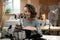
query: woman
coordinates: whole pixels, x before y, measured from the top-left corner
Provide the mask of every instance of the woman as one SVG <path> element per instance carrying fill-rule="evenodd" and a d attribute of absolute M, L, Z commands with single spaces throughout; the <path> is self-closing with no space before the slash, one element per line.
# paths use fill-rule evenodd
<path fill-rule="evenodd" d="M 41 36 L 42 34 L 40 27 L 40 24 L 36 18 L 35 19 L 36 15 L 36 12 L 34 6 L 33 6 L 30 4 L 26 4 L 24 8 L 26 18 L 24 19 L 23 24 L 24 27 L 22 28 L 26 30 L 26 37 L 28 37 L 29 38 L 32 32 L 30 31 L 34 31 L 40 33 Z M 28 29 L 28 30 L 27 31 L 27 29 Z"/>
<path fill-rule="evenodd" d="M 51 25 L 50 26 L 52 25 L 46 17 L 46 15 L 44 14 L 42 14 L 42 22 L 41 26 Z"/>
<path fill-rule="evenodd" d="M 46 17 L 45 13 L 43 14 L 42 15 L 42 20 L 41 25 L 42 27 L 47 26 L 47 27 L 52 26 L 52 25 Z M 48 30 L 44 30 L 43 33 L 44 34 L 49 34 L 49 31 Z"/>

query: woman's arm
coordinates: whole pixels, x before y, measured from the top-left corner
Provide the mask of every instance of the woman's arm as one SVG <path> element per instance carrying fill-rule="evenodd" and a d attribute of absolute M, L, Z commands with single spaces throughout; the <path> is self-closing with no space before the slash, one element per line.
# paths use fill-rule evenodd
<path fill-rule="evenodd" d="M 40 27 L 41 27 L 39 21 L 37 19 L 36 23 L 36 27 L 39 34 L 43 35 Z"/>
<path fill-rule="evenodd" d="M 36 28 L 31 26 L 26 26 L 28 27 L 23 27 L 24 30 L 28 30 L 37 31 L 37 29 Z"/>

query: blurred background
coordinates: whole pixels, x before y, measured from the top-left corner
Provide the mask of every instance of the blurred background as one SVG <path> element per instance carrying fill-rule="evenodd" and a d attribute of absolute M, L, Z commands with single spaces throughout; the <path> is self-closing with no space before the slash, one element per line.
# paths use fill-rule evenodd
<path fill-rule="evenodd" d="M 24 13 L 24 6 L 25 4 L 29 3 L 29 4 L 32 4 L 36 8 L 37 16 L 36 17 L 38 18 L 41 19 L 41 16 L 44 13 L 46 14 L 46 18 L 49 18 L 50 19 L 49 17 L 50 17 L 50 14 L 55 14 L 56 16 L 52 18 L 56 20 L 56 25 L 58 25 L 59 26 L 60 25 L 60 21 L 59 20 L 60 20 L 60 12 L 59 11 L 60 11 L 60 0 L 18 0 L 16 1 L 16 0 L 0 0 L 0 14 L 1 16 L 0 16 L 0 20 L 3 14 L 16 14 L 16 15 L 19 15 L 20 13 Z M 49 16 L 48 15 L 49 15 Z M 56 19 L 55 18 L 56 18 Z M 1 21 L 1 20 L 0 21 Z"/>
<path fill-rule="evenodd" d="M 24 14 L 24 6 L 25 6 L 25 4 L 32 4 L 35 8 L 37 13 L 36 18 L 39 19 L 39 21 L 41 26 L 49 26 L 49 28 L 48 27 L 43 27 L 41 28 L 44 35 L 57 35 L 57 36 L 60 35 L 60 0 L 0 0 L 0 33 L 2 31 L 2 29 L 4 29 L 3 31 L 5 32 L 5 31 L 7 31 L 8 27 L 12 25 L 14 27 L 18 24 L 19 25 L 20 24 L 20 16 L 21 16 L 21 13 L 23 15 Z M 44 22 L 45 19 L 48 19 L 47 21 Z M 45 32 L 45 30 L 48 30 L 49 32 Z M 5 30 L 5 27 L 7 27 L 7 29 Z M 50 28 L 50 26 L 53 26 Z M 4 35 L 6 34 L 4 33 Z M 22 21 L 22 20 L 21 20 Z M 49 21 L 48 21 L 49 20 Z M 49 28 L 50 28 L 50 29 Z M 14 30 L 14 29 L 13 29 Z"/>

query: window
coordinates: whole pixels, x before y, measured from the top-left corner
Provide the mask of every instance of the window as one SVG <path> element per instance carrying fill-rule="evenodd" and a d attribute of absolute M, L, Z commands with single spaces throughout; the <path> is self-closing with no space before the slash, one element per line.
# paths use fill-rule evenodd
<path fill-rule="evenodd" d="M 11 11 L 10 12 L 10 14 L 15 14 L 20 13 L 20 0 L 6 0 L 5 3 L 5 11 L 8 7 Z"/>

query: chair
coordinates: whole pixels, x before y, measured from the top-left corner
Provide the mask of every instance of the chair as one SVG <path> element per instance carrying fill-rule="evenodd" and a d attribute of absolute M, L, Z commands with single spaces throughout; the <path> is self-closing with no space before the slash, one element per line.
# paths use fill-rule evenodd
<path fill-rule="evenodd" d="M 1 23 L 1 27 L 3 27 L 5 23 L 5 21 L 9 19 L 10 17 L 11 16 L 4 14 L 6 15 L 2 15 Z"/>
<path fill-rule="evenodd" d="M 13 16 L 9 14 L 6 14 L 2 16 L 1 26 L 1 30 L 3 28 L 6 21 L 7 20 L 11 17 L 9 16 Z M 13 38 L 15 37 L 11 35 L 9 37 Z M 8 39 L 8 35 L 4 35 L 7 37 Z M 11 40 L 13 40 L 12 38 Z"/>

